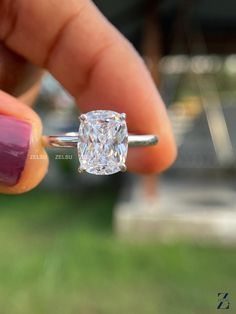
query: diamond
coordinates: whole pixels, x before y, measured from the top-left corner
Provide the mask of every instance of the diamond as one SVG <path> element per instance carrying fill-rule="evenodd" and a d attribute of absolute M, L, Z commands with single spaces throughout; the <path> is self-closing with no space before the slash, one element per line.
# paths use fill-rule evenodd
<path fill-rule="evenodd" d="M 126 122 L 123 115 L 114 111 L 102 110 L 96 110 L 84 114 L 80 124 L 79 131 L 78 153 L 80 164 L 80 169 L 82 169 L 89 173 L 99 175 L 108 175 L 116 173 L 125 168 L 125 164 L 128 148 L 128 132 Z"/>

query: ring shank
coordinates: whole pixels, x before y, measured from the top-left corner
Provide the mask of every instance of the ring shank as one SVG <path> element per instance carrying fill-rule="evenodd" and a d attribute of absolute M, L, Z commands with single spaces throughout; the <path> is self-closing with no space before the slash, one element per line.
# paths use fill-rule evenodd
<path fill-rule="evenodd" d="M 57 136 L 45 136 L 44 138 L 45 146 L 52 147 L 62 147 L 67 148 L 72 147 L 76 147 L 79 141 L 78 133 L 74 132 L 70 132 L 63 135 Z M 128 143 L 129 147 L 133 147 L 148 146 L 156 145 L 158 142 L 158 137 L 155 135 L 129 135 L 128 138 Z"/>

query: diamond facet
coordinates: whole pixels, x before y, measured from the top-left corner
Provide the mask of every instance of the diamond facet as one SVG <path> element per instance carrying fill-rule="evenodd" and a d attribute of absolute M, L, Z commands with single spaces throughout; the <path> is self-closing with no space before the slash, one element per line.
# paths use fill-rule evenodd
<path fill-rule="evenodd" d="M 79 131 L 78 153 L 80 164 L 80 168 L 85 169 L 86 172 L 98 175 L 109 175 L 120 171 L 124 167 L 128 149 L 128 132 L 126 122 L 123 115 L 114 111 L 102 110 L 95 110 L 97 111 L 92 111 L 85 114 L 86 118 L 81 120 Z"/>

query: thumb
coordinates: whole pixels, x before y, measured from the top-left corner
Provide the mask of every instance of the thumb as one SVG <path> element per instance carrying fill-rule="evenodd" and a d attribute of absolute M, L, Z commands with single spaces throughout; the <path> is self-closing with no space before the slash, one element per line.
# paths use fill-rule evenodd
<path fill-rule="evenodd" d="M 42 144 L 42 125 L 39 117 L 31 108 L 25 105 L 15 98 L 1 91 L 0 92 L 0 193 L 14 194 L 23 193 L 35 187 L 42 179 L 47 171 L 48 165 L 48 158 Z"/>

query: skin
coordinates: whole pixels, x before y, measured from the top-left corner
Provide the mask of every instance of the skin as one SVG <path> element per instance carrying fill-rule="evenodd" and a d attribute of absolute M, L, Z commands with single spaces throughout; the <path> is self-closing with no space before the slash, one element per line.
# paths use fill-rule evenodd
<path fill-rule="evenodd" d="M 176 147 L 172 131 L 165 107 L 155 86 L 142 60 L 127 40 L 115 29 L 89 0 L 71 0 L 67 1 L 49 0 L 0 0 L 0 58 L 4 66 L 0 68 L 0 114 L 9 114 L 32 123 L 33 132 L 29 154 L 43 154 L 45 158 L 38 160 L 28 159 L 20 180 L 15 187 L 6 187 L 0 184 L 0 192 L 17 194 L 28 191 L 37 185 L 46 174 L 48 163 L 42 139 L 42 125 L 39 118 L 30 106 L 38 90 L 38 82 L 42 73 L 42 69 L 47 69 L 74 97 L 79 107 L 82 112 L 98 109 L 109 109 L 119 112 L 126 112 L 129 132 L 140 134 L 158 134 L 160 141 L 157 146 L 146 148 L 133 148 L 129 150 L 127 162 L 128 170 L 137 173 L 158 173 L 169 167 L 176 157 Z M 14 71 L 14 76 L 9 75 L 9 71 Z"/>

